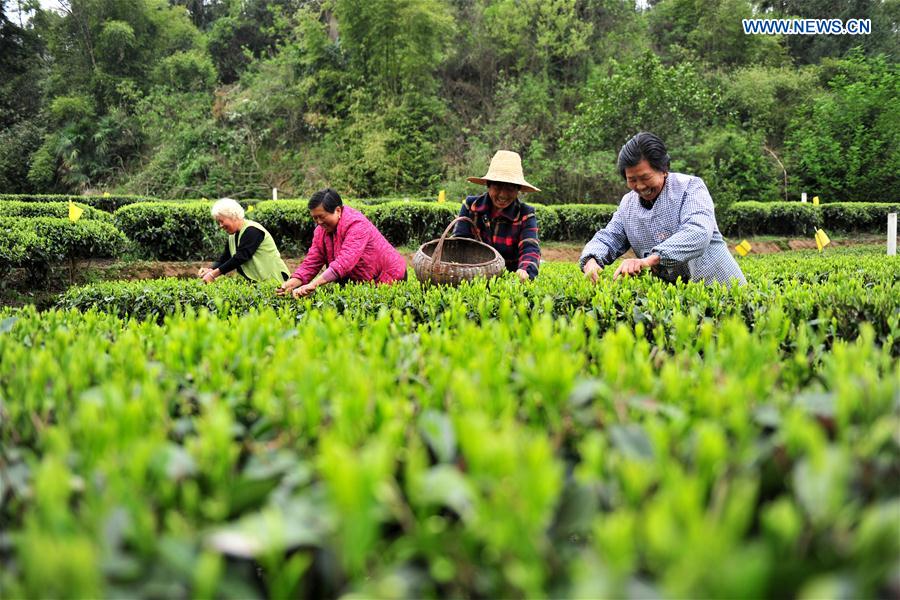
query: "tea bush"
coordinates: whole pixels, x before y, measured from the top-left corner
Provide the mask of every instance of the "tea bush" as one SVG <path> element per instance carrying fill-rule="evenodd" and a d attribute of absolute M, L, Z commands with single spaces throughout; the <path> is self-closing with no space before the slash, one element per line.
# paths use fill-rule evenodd
<path fill-rule="evenodd" d="M 25 267 L 37 279 L 44 277 L 50 264 L 64 260 L 111 257 L 119 255 L 128 245 L 128 241 L 123 234 L 110 223 L 100 220 L 87 219 L 71 222 L 67 218 L 39 217 L 0 217 L 0 268 Z"/>
<path fill-rule="evenodd" d="M 207 287 L 198 280 L 166 280 L 101 283 L 72 288 L 61 297 L 58 306 L 82 310 L 101 309 L 126 317 L 158 320 L 187 308 L 205 308 L 226 316 L 264 307 L 298 313 L 328 308 L 343 313 L 372 313 L 381 310 L 401 310 L 417 322 L 439 322 L 459 312 L 478 322 L 495 318 L 511 299 L 528 311 L 547 311 L 559 316 L 569 316 L 578 311 L 589 310 L 605 330 L 623 322 L 667 329 L 672 328 L 672 315 L 682 312 L 692 316 L 697 323 L 736 316 L 752 327 L 759 316 L 778 309 L 792 322 L 814 321 L 828 326 L 829 338 L 856 337 L 860 322 L 868 322 L 886 343 L 900 347 L 900 339 L 894 331 L 898 322 L 897 299 L 900 295 L 900 272 L 892 261 L 869 251 L 839 250 L 824 257 L 814 252 L 744 258 L 740 261 L 750 286 L 729 289 L 695 283 L 670 284 L 648 277 L 613 282 L 614 267 L 607 267 L 597 285 L 589 284 L 574 264 L 544 263 L 539 278 L 523 287 L 512 277 L 476 281 L 449 289 L 432 288 L 414 280 L 386 286 L 359 284 L 323 287 L 302 303 L 275 296 L 273 287 L 248 284 L 234 276 Z"/>
<path fill-rule="evenodd" d="M 138 282 L 74 288 L 54 311 L 0 309 L 0 518 L 5 525 L 0 588 L 3 595 L 141 596 L 618 597 L 634 594 L 677 597 L 818 596 L 835 585 L 855 597 L 891 596 L 899 590 L 894 567 L 900 559 L 900 361 L 900 273 L 891 259 L 857 251 L 741 260 L 750 284 L 740 289 L 664 283 L 645 277 L 612 283 L 609 268 L 597 286 L 587 283 L 572 265 L 546 265 L 537 281 L 523 286 L 512 277 L 449 288 L 403 284 L 322 289 L 303 301 L 275 298 L 270 288 L 228 279 L 204 287 L 193 281 Z"/>
<path fill-rule="evenodd" d="M 0 217 L 24 217 L 28 218 L 39 217 L 68 218 L 69 212 L 69 202 L 36 202 L 2 201 L 0 205 Z M 110 213 L 80 203 L 76 204 L 84 211 L 80 218 L 90 220 L 98 220 L 112 223 L 113 219 Z"/>
<path fill-rule="evenodd" d="M 207 260 L 219 255 L 224 244 L 224 237 L 209 214 L 211 200 L 159 201 L 147 202 L 135 197 L 134 201 L 122 206 L 113 214 L 114 223 L 134 244 L 140 255 L 148 259 L 171 260 Z M 738 202 L 725 209 L 717 209 L 717 222 L 723 235 L 737 238 L 759 235 L 808 236 L 822 226 L 830 233 L 880 233 L 884 230 L 887 213 L 900 210 L 900 203 L 834 203 L 817 206 L 793 202 Z M 440 235 L 446 226 L 458 213 L 458 204 L 388 199 L 352 200 L 348 204 L 362 211 L 395 246 L 417 246 Z M 615 205 L 560 204 L 549 206 L 534 203 L 542 240 L 584 243 L 609 222 L 616 209 Z M 240 201 L 255 210 L 247 215 L 267 228 L 283 253 L 294 254 L 305 252 L 312 238 L 314 224 L 309 217 L 306 200 Z M 66 216 L 67 204 L 61 201 L 66 196 L 16 196 L 34 201 L 0 199 L 0 216 Z M 83 218 L 107 220 L 106 213 L 89 208 Z M 44 198 L 61 199 L 53 202 L 38 202 Z M 90 201 L 93 197 L 71 196 Z"/>

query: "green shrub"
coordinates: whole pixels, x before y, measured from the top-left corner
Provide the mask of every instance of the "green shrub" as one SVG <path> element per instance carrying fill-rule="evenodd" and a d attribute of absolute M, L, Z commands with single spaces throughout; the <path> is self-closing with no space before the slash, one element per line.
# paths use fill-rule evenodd
<path fill-rule="evenodd" d="M 43 248 L 42 253 L 49 260 L 101 258 L 118 256 L 128 244 L 127 238 L 115 227 L 110 223 L 94 220 L 80 220 L 74 223 L 67 219 L 47 217 L 29 218 L 0 217 L 0 226 L 6 232 L 32 232 L 40 238 Z"/>
<path fill-rule="evenodd" d="M 816 229 L 823 226 L 821 208 L 808 203 L 786 202 L 755 202 L 751 201 L 734 203 L 726 210 L 716 213 L 719 228 L 723 235 L 741 237 L 756 235 L 813 235 Z"/>
<path fill-rule="evenodd" d="M 0 194 L 0 206 L 8 201 L 45 203 L 50 202 L 67 202 L 71 201 L 92 207 L 105 212 L 112 213 L 124 206 L 136 203 L 153 202 L 171 202 L 186 203 L 208 200 L 198 198 L 170 199 L 133 195 L 76 195 L 54 194 Z M 253 205 L 267 201 L 256 199 L 241 199 L 240 203 L 245 206 Z"/>
<path fill-rule="evenodd" d="M 13 268 L 28 267 L 43 262 L 40 253 L 42 241 L 33 231 L 21 230 L 13 225 L 0 223 L 0 280 Z"/>
<path fill-rule="evenodd" d="M 157 199 L 148 197 L 129 195 L 91 196 L 77 195 L 46 194 L 0 194 L 0 206 L 7 201 L 26 202 L 67 202 L 71 201 L 111 213 L 123 206 L 134 203 L 141 202 L 155 201 Z"/>
<path fill-rule="evenodd" d="M 522 285 L 513 274 L 450 288 L 418 284 L 327 286 L 304 300 L 274 297 L 272 285 L 253 285 L 233 276 L 204 287 L 198 280 L 110 283 L 71 289 L 60 304 L 89 310 L 0 310 L 0 432 L 5 470 L 0 516 L 13 551 L 0 554 L 0 581 L 10 597 L 40 596 L 50 578 L 63 595 L 110 596 L 126 588 L 136 596 L 187 595 L 261 596 L 281 585 L 282 596 L 353 595 L 368 597 L 625 597 L 636 590 L 666 597 L 821 596 L 836 573 L 856 597 L 877 597 L 890 588 L 898 556 L 896 391 L 900 385 L 896 265 L 883 255 L 843 251 L 741 258 L 751 285 L 741 288 L 663 282 L 647 275 L 615 281 L 610 268 L 593 285 L 571 264 L 547 264 L 538 280 Z M 335 375 L 321 358 L 350 367 Z"/>
<path fill-rule="evenodd" d="M 248 217 L 258 222 L 266 228 L 273 237 L 279 250 L 282 254 L 306 251 L 311 243 L 315 224 L 309 214 L 306 200 L 279 200 L 259 203 L 254 210 Z"/>
<path fill-rule="evenodd" d="M 358 209 L 373 223 L 392 245 L 397 246 L 409 245 L 416 246 L 439 237 L 452 220 L 458 215 L 459 206 L 454 203 L 389 202 L 372 206 L 362 206 Z"/>
<path fill-rule="evenodd" d="M 40 288 L 42 279 L 52 263 L 70 259 L 106 258 L 120 255 L 128 245 L 128 239 L 110 223 L 97 220 L 80 220 L 74 223 L 67 219 L 47 217 L 26 218 L 22 217 L 0 217 L 0 261 L 7 263 L 7 267 L 22 267 L 28 269 L 36 280 L 35 286 Z"/>
<path fill-rule="evenodd" d="M 136 249 L 142 253 L 143 257 L 163 260 L 213 259 L 221 253 L 225 238 L 210 212 L 211 202 L 196 201 L 192 202 L 146 202 L 130 204 L 121 208 L 114 213 L 115 224 L 135 243 Z"/>
<path fill-rule="evenodd" d="M 43 217 L 68 218 L 69 202 L 34 202 L 12 201 L 0 201 L 0 217 Z M 112 223 L 113 218 L 110 213 L 76 202 L 84 211 L 80 219 L 97 220 Z"/>
<path fill-rule="evenodd" d="M 590 240 L 596 232 L 605 227 L 618 207 L 614 205 L 603 205 L 564 204 L 554 206 L 559 215 L 560 225 L 560 231 L 553 239 L 586 242 Z"/>
<path fill-rule="evenodd" d="M 849 202 L 845 203 L 834 203 L 824 204 L 820 206 L 826 230 L 845 233 L 881 233 L 886 231 L 887 221 L 887 215 L 892 212 L 900 212 L 900 203 L 864 203 Z"/>

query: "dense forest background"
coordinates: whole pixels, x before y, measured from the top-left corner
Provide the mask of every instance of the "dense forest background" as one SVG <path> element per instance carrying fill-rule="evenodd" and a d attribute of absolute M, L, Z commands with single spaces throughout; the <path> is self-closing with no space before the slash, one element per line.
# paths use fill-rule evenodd
<path fill-rule="evenodd" d="M 617 202 L 625 189 L 613 166 L 618 147 L 638 130 L 652 130 L 667 140 L 675 169 L 704 176 L 718 205 L 741 200 L 796 199 L 802 190 L 834 200 L 896 200 L 900 154 L 900 79 L 897 68 L 900 0 L 661 0 L 647 4 L 616 0 L 59 0 L 59 10 L 43 10 L 35 0 L 0 0 L 0 192 L 121 192 L 166 197 L 267 197 L 274 186 L 285 196 L 303 196 L 328 184 L 350 196 L 431 195 L 444 188 L 454 198 L 471 189 L 464 177 L 482 174 L 496 148 L 521 152 L 528 179 L 543 189 L 535 202 Z M 871 35 L 744 36 L 742 17 L 871 18 Z"/>

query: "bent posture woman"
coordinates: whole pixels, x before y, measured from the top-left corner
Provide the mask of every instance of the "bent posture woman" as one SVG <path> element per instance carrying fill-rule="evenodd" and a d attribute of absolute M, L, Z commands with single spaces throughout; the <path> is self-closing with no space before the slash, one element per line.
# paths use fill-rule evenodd
<path fill-rule="evenodd" d="M 334 282 L 342 283 L 372 281 L 378 283 L 389 283 L 406 278 L 407 268 L 405 260 L 363 214 L 349 206 L 344 206 L 338 193 L 330 188 L 315 193 L 307 204 L 311 215 L 317 225 L 309 251 L 301 264 L 277 292 L 280 296 L 290 291 L 296 297 L 305 296 L 313 292 L 317 287 Z"/>
<path fill-rule="evenodd" d="M 223 252 L 218 261 L 208 268 L 201 268 L 197 275 L 206 283 L 210 283 L 220 276 L 236 270 L 247 279 L 258 282 L 269 280 L 282 283 L 288 278 L 289 270 L 281 257 L 273 238 L 265 228 L 257 222 L 246 219 L 243 208 L 234 199 L 224 198 L 219 200 L 213 205 L 211 212 L 220 227 L 229 234 Z"/>

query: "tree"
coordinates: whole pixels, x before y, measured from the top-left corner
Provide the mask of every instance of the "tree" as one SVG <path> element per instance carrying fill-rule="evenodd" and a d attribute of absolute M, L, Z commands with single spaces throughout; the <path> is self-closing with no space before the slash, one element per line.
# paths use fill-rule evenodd
<path fill-rule="evenodd" d="M 888 63 L 884 55 L 868 58 L 860 51 L 855 51 L 845 60 L 828 60 L 823 63 L 823 71 L 831 74 L 828 83 L 830 91 L 814 98 L 801 108 L 793 122 L 786 143 L 793 171 L 799 174 L 802 188 L 833 199 L 851 200 L 886 201 L 894 197 L 898 182 L 897 167 L 900 163 L 900 118 L 897 111 L 897 103 L 900 96 L 900 74 L 895 63 Z"/>
<path fill-rule="evenodd" d="M 44 48 L 36 31 L 28 26 L 22 27 L 9 20 L 6 15 L 6 0 L 0 0 L 0 131 L 20 121 L 33 117 L 40 110 L 42 96 L 39 84 L 44 73 L 39 59 Z"/>
<path fill-rule="evenodd" d="M 896 35 L 900 27 L 900 3 L 896 0 L 762 0 L 759 7 L 766 12 L 766 16 L 787 18 L 836 19 L 870 19 L 872 27 L 871 33 L 866 35 L 795 35 L 787 37 L 786 42 L 789 53 L 797 64 L 818 64 L 824 57 L 839 58 L 855 47 L 860 47 L 866 55 L 884 54 L 895 59 L 900 53 L 900 36 Z"/>
<path fill-rule="evenodd" d="M 101 114 L 109 107 L 118 105 L 125 99 L 120 90 L 124 83 L 146 91 L 153 81 L 150 75 L 160 60 L 174 53 L 199 48 L 201 43 L 200 33 L 192 25 L 185 11 L 179 7 L 169 7 L 165 0 L 60 0 L 62 15 L 45 14 L 46 34 L 52 66 L 49 81 L 49 96 L 82 92 L 92 95 Z"/>
<path fill-rule="evenodd" d="M 335 0 L 335 14 L 338 20 L 340 41 L 348 56 L 351 65 L 371 89 L 380 95 L 399 96 L 411 91 L 427 94 L 433 93 L 437 86 L 434 74 L 444 57 L 454 26 L 447 4 L 431 0 Z"/>
<path fill-rule="evenodd" d="M 662 0 L 648 14 L 652 44 L 659 54 L 674 63 L 689 57 L 715 66 L 762 65 L 776 66 L 785 63 L 786 54 L 781 36 L 745 35 L 742 26 L 742 19 L 758 16 L 749 0 Z"/>
<path fill-rule="evenodd" d="M 670 145 L 691 143 L 702 128 L 710 124 L 718 111 L 717 96 L 703 80 L 694 65 L 685 63 L 666 68 L 653 53 L 648 51 L 637 60 L 621 64 L 612 60 L 605 67 L 596 70 L 589 83 L 585 101 L 578 105 L 571 125 L 565 134 L 562 144 L 568 152 L 585 153 L 601 150 L 616 153 L 622 144 L 638 131 L 653 131 Z"/>

